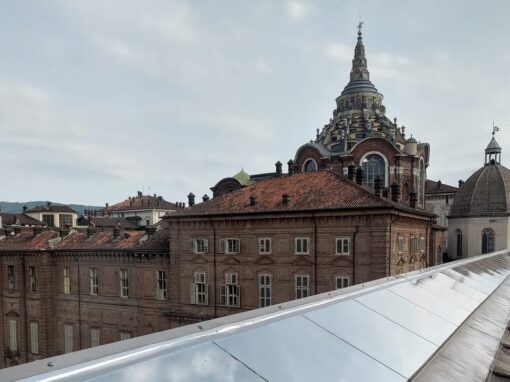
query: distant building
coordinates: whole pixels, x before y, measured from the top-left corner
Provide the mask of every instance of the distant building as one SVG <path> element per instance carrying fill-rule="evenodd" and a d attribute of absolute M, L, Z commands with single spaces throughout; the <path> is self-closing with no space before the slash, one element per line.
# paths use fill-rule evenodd
<path fill-rule="evenodd" d="M 10 227 L 14 228 L 17 227 L 26 227 L 43 226 L 44 224 L 40 221 L 29 216 L 23 213 L 22 214 L 4 213 L 0 212 L 0 229 Z"/>
<path fill-rule="evenodd" d="M 501 164 L 501 148 L 493 136 L 485 151 L 485 163 L 481 168 L 472 174 L 460 188 L 455 197 L 448 219 L 449 256 L 453 259 L 469 257 L 508 248 L 510 233 L 510 170 Z"/>
<path fill-rule="evenodd" d="M 26 215 L 34 219 L 41 221 L 46 227 L 65 227 L 67 226 L 72 227 L 76 226 L 76 222 L 78 217 L 78 213 L 67 205 L 53 204 L 49 202 L 45 205 L 39 206 L 24 211 Z"/>
<path fill-rule="evenodd" d="M 373 190 L 328 170 L 267 179 L 164 217 L 169 226 L 170 258 L 175 259 L 171 279 L 179 282 L 168 315 L 178 323 L 191 322 L 279 303 L 437 264 L 442 261 L 442 253 L 437 253 L 443 242 L 442 229 L 435 226 L 435 216 L 418 207 L 414 208 L 398 202 L 398 187 L 393 188 L 394 194 L 387 198 L 382 196 L 380 187 Z"/>
<path fill-rule="evenodd" d="M 426 201 L 426 210 L 437 215 L 437 223 L 442 226 L 448 228 L 448 216 L 456 194 L 459 188 L 445 184 L 440 181 L 427 180 L 425 189 Z M 443 246 L 442 250 L 444 255 L 447 255 L 448 251 L 448 236 L 447 231 L 445 233 Z"/>
<path fill-rule="evenodd" d="M 164 200 L 162 196 L 152 195 L 144 195 L 139 190 L 137 196 L 130 197 L 122 202 L 110 206 L 107 204 L 106 208 L 102 211 L 102 215 L 119 218 L 125 218 L 137 226 L 142 227 L 153 225 L 159 222 L 164 215 L 172 213 L 177 209 L 177 206 L 173 203 Z"/>
<path fill-rule="evenodd" d="M 109 228 L 111 229 L 116 228 L 120 228 L 128 230 L 137 229 L 138 227 L 135 223 L 125 218 L 112 217 L 104 216 L 96 216 L 92 214 L 88 215 L 87 214 L 83 215 L 78 218 L 78 226 L 85 227 L 92 226 L 101 229 L 105 229 Z"/>

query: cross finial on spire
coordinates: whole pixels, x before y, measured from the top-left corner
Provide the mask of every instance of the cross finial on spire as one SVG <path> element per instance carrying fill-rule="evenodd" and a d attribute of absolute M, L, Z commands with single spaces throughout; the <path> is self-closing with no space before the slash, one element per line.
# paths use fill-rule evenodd
<path fill-rule="evenodd" d="M 364 23 L 361 18 L 361 15 L 359 18 L 359 22 L 357 27 L 358 29 L 358 35 L 361 36 L 362 34 L 362 28 Z"/>
<path fill-rule="evenodd" d="M 494 136 L 496 132 L 500 130 L 499 127 L 495 126 L 494 120 L 493 122 L 493 128 L 492 135 Z"/>

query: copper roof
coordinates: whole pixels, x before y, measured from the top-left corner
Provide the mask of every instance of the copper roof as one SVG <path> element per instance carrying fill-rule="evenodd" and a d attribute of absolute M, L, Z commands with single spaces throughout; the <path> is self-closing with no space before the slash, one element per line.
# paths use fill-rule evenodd
<path fill-rule="evenodd" d="M 175 204 L 165 200 L 161 197 L 148 195 L 139 195 L 134 197 L 130 197 L 122 202 L 112 205 L 105 209 L 107 211 L 116 211 L 139 210 L 149 210 L 156 209 L 171 210 L 175 210 L 176 208 Z"/>
<path fill-rule="evenodd" d="M 426 179 L 425 193 L 428 194 L 437 194 L 452 193 L 456 193 L 459 189 L 456 187 L 445 184 L 440 181 L 434 181 Z"/>
<path fill-rule="evenodd" d="M 186 216 L 216 215 L 274 212 L 318 210 L 329 209 L 359 209 L 382 208 L 396 208 L 426 215 L 433 216 L 420 209 L 413 209 L 407 206 L 393 202 L 387 198 L 376 196 L 372 191 L 330 171 L 326 170 L 312 173 L 301 173 L 290 176 L 282 176 L 264 180 L 255 184 L 212 199 L 184 210 L 180 210 L 166 218 Z M 283 203 L 283 194 L 288 194 L 288 204 Z M 250 206 L 250 199 L 254 195 L 256 204 Z"/>

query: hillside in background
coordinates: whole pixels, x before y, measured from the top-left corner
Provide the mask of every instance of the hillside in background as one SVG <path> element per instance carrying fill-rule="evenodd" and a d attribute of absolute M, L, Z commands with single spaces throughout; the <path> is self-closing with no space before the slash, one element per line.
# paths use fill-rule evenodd
<path fill-rule="evenodd" d="M 38 206 L 47 204 L 48 201 L 42 201 L 20 202 L 8 202 L 0 201 L 1 212 L 10 213 L 23 213 L 23 206 L 30 208 L 28 209 Z M 90 206 L 75 204 L 66 204 L 78 212 L 78 214 L 83 214 L 85 209 L 100 209 L 105 207 Z M 62 204 L 60 203 L 56 203 L 52 202 L 52 204 Z"/>

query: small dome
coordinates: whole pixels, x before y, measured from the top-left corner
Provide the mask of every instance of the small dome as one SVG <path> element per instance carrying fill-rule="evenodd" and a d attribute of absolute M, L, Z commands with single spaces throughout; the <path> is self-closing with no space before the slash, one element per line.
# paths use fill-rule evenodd
<path fill-rule="evenodd" d="M 410 138 L 406 140 L 406 143 L 417 143 L 417 140 L 411 136 Z"/>
<path fill-rule="evenodd" d="M 240 169 L 242 170 L 232 177 L 237 180 L 240 184 L 244 186 L 252 184 L 251 183 L 251 178 L 249 174 L 244 171 L 244 169 Z"/>
<path fill-rule="evenodd" d="M 510 170 L 499 164 L 493 164 L 491 165 L 486 165 L 471 175 L 467 180 L 460 188 L 455 197 L 450 213 L 451 217 L 501 216 L 504 215 L 510 215 Z"/>

